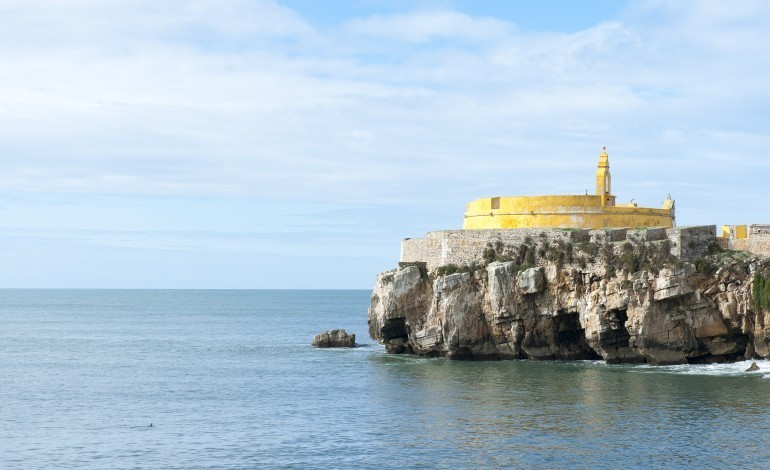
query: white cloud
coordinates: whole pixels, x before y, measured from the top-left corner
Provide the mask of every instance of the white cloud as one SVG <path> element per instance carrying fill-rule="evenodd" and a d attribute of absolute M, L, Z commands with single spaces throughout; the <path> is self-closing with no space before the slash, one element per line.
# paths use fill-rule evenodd
<path fill-rule="evenodd" d="M 549 181 L 583 178 L 574 185 L 582 192 L 600 145 L 609 145 L 617 164 L 629 164 L 676 150 L 669 160 L 692 160 L 701 155 L 742 155 L 748 166 L 765 158 L 764 111 L 770 99 L 768 56 L 761 51 L 770 40 L 765 3 L 720 4 L 652 2 L 576 34 L 521 32 L 505 21 L 449 11 L 422 11 L 355 19 L 335 29 L 317 31 L 294 13 L 274 2 L 115 1 L 6 1 L 0 8 L 0 148 L 4 161 L 0 189 L 11 190 L 244 195 L 256 197 L 362 201 L 464 198 L 495 188 L 501 192 L 554 191 Z M 556 176 L 529 165 L 531 155 L 571 164 Z M 696 168 L 681 178 L 719 178 L 713 170 Z M 659 171 L 639 165 L 640 177 L 653 180 Z"/>
<path fill-rule="evenodd" d="M 270 0 L 225 0 L 214 2 L 203 0 L 168 0 L 161 2 L 149 0 L 128 0 L 107 2 L 96 0 L 6 0 L 0 7 L 0 14 L 4 20 L 0 36 L 5 46 L 20 50 L 43 48 L 50 50 L 66 50 L 74 46 L 92 49 L 114 48 L 111 52 L 115 54 L 127 53 L 155 41 L 196 45 L 203 48 L 222 49 L 240 39 L 271 38 L 314 38 L 314 31 L 292 11 Z"/>
<path fill-rule="evenodd" d="M 466 201 L 497 194 L 581 193 L 591 185 L 596 157 L 602 145 L 608 145 L 618 199 L 656 206 L 669 191 L 677 200 L 679 223 L 762 222 L 768 168 L 770 75 L 770 8 L 766 2 L 634 2 L 625 13 L 574 34 L 525 32 L 505 21 L 444 10 L 374 15 L 320 30 L 274 1 L 4 0 L 0 5 L 0 231 L 4 244 L 5 285 L 80 285 L 157 286 L 184 273 L 194 286 L 309 286 L 368 286 L 373 270 L 393 266 L 399 237 L 459 226 Z M 299 282 L 294 268 L 283 270 L 288 255 L 301 253 L 305 280 Z M 328 259 L 313 262 L 312 253 L 353 260 L 330 274 Z M 41 281 L 40 262 L 65 267 Z M 153 278 L 146 273 L 147 264 L 158 268 Z M 128 265 L 136 277 L 120 277 Z"/>
<path fill-rule="evenodd" d="M 355 36 L 369 36 L 388 41 L 418 43 L 424 43 L 436 40 L 455 40 L 476 43 L 498 40 L 509 36 L 514 29 L 512 24 L 492 18 L 477 18 L 464 14 L 452 11 L 424 11 L 403 14 L 379 15 L 353 20 L 346 25 L 347 32 Z"/>

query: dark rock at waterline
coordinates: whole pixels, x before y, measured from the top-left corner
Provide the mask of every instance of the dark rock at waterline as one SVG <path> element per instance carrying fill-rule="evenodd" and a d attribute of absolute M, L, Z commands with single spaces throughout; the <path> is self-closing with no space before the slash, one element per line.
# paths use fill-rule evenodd
<path fill-rule="evenodd" d="M 760 370 L 759 366 L 755 363 L 757 362 L 752 362 L 751 366 L 745 370 L 747 371 L 745 372 L 751 372 Z"/>
<path fill-rule="evenodd" d="M 355 347 L 355 334 L 351 333 L 349 334 L 343 329 L 337 329 L 333 330 L 328 330 L 314 336 L 311 344 L 313 347 L 324 348 L 348 348 Z"/>

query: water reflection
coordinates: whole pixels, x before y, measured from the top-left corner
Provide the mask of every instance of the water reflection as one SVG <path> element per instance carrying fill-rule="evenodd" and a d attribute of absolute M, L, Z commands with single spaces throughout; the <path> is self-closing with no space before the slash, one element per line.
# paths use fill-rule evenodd
<path fill-rule="evenodd" d="M 768 459 L 767 440 L 770 430 L 770 382 L 758 376 L 696 376 L 633 366 L 611 366 L 595 362 L 570 363 L 513 361 L 478 363 L 404 357 L 373 356 L 371 393 L 384 409 L 396 410 L 393 419 L 404 439 L 399 442 L 410 452 L 446 456 L 447 461 L 475 466 L 483 462 L 463 460 L 469 455 L 485 456 L 484 464 L 507 466 L 584 466 L 651 465 L 692 466 L 698 463 L 709 466 L 724 460 L 730 464 L 756 464 Z"/>

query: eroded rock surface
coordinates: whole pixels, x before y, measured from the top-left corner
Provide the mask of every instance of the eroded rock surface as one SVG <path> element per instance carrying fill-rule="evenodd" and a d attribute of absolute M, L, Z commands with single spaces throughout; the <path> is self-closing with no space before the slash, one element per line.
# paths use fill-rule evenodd
<path fill-rule="evenodd" d="M 329 330 L 314 336 L 311 344 L 313 347 L 324 348 L 350 348 L 355 347 L 355 334 L 349 334 L 343 329 L 336 329 L 334 330 Z"/>
<path fill-rule="evenodd" d="M 442 276 L 413 265 L 378 275 L 372 296 L 369 317 L 369 335 L 384 344 L 388 352 L 466 359 L 517 359 L 556 360 L 602 359 L 609 363 L 633 363 L 670 364 L 732 361 L 750 357 L 770 357 L 770 313 L 764 308 L 758 308 L 752 296 L 752 279 L 756 270 L 769 268 L 770 259 L 729 262 L 715 273 L 698 272 L 693 264 L 683 263 L 659 270 L 613 271 L 599 263 L 588 265 L 546 263 L 529 269 L 518 269 L 516 262 L 494 262 L 462 272 Z"/>

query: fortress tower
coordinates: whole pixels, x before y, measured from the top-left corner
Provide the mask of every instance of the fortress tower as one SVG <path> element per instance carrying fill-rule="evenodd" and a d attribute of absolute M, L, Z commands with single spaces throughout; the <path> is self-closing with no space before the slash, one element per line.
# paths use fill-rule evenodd
<path fill-rule="evenodd" d="M 673 227 L 675 219 L 674 202 L 669 196 L 660 209 L 639 207 L 635 203 L 623 204 L 616 204 L 616 198 L 611 192 L 611 178 L 609 166 L 609 157 L 604 147 L 600 155 L 596 175 L 596 195 L 560 195 L 495 197 L 478 199 L 469 203 L 466 208 L 463 229 L 550 228 L 582 228 L 593 229 L 608 228 Z"/>
<path fill-rule="evenodd" d="M 612 205 L 609 202 L 611 197 L 611 177 L 609 169 L 609 165 L 608 156 L 606 152 L 606 147 L 603 147 L 602 152 L 600 155 L 596 176 L 596 195 L 602 197 L 601 202 L 602 206 Z"/>

